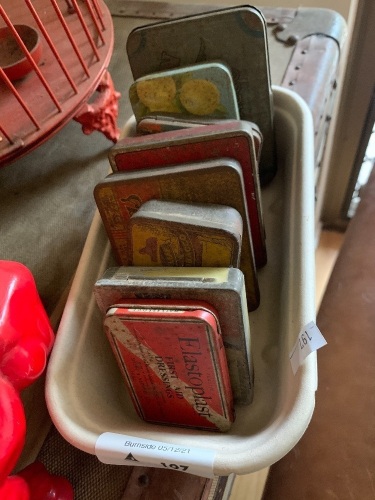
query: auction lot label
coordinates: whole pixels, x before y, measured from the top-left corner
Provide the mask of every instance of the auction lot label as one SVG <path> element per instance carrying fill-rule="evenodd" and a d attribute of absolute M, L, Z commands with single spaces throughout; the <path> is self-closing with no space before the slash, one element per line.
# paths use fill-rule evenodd
<path fill-rule="evenodd" d="M 215 451 L 206 449 L 178 445 L 140 438 L 109 432 L 100 435 L 95 446 L 95 454 L 100 461 L 107 464 L 150 467 L 154 467 L 175 470 L 200 476 L 210 478 L 214 477 L 213 468 L 215 455 Z"/>

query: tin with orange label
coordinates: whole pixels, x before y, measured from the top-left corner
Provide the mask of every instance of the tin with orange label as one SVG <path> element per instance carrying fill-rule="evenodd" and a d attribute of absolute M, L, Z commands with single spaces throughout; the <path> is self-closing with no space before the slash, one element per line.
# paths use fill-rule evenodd
<path fill-rule="evenodd" d="M 137 212 L 132 215 L 130 222 L 132 264 L 136 266 L 215 267 L 239 267 L 242 238 L 242 218 L 239 212 L 233 208 L 222 205 L 203 203 L 184 203 L 169 201 L 151 200 L 144 203 Z"/>
<path fill-rule="evenodd" d="M 95 199 L 117 261 L 121 265 L 131 265 L 131 258 L 130 219 L 141 207 L 144 203 L 152 199 L 157 199 L 167 201 L 221 204 L 234 208 L 240 213 L 243 221 L 243 234 L 240 261 L 240 268 L 245 276 L 247 297 L 249 310 L 255 310 L 259 305 L 260 297 L 257 270 L 255 264 L 248 213 L 245 198 L 242 171 L 237 161 L 226 158 L 187 164 L 125 172 L 116 172 L 109 175 L 95 186 L 94 193 Z"/>
<path fill-rule="evenodd" d="M 104 328 L 138 414 L 143 419 L 152 423 L 172 425 L 224 432 L 228 430 L 234 420 L 234 409 L 227 364 L 216 311 L 208 304 L 203 302 L 179 301 L 169 304 L 169 308 L 164 308 L 164 300 L 148 302 L 145 307 L 144 301 L 136 300 L 111 308 L 104 319 Z"/>

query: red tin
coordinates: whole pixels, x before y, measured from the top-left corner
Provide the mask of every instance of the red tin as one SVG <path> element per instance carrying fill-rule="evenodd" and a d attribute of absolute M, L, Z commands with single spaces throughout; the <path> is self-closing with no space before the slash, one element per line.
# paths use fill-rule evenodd
<path fill-rule="evenodd" d="M 243 220 L 243 235 L 240 262 L 240 267 L 245 276 L 248 306 L 251 311 L 259 306 L 259 288 L 253 252 L 248 213 L 244 195 L 244 191 L 241 168 L 236 161 L 224 158 L 211 161 L 144 170 L 112 173 L 97 185 L 94 190 L 95 199 L 102 219 L 118 263 L 124 265 L 132 265 L 131 250 L 130 218 L 145 202 L 154 199 L 183 202 L 220 204 L 234 208 L 240 213 Z"/>
<path fill-rule="evenodd" d="M 136 127 L 137 133 L 141 135 L 165 132 L 170 131 L 206 125 L 212 125 L 216 123 L 228 123 L 234 120 L 215 119 L 197 118 L 199 117 L 191 118 L 175 117 L 158 114 L 159 115 L 153 115 L 145 116 L 139 120 Z M 259 166 L 259 163 L 262 149 L 263 137 L 258 126 L 252 122 L 248 122 L 252 127 L 253 137 L 257 162 Z"/>
<path fill-rule="evenodd" d="M 265 233 L 261 203 L 261 197 L 255 146 L 253 135 L 253 125 L 243 120 L 215 124 L 178 130 L 157 134 L 123 138 L 109 151 L 109 158 L 113 171 L 127 171 L 147 169 L 207 160 L 212 159 L 231 158 L 239 162 L 242 169 L 255 258 L 256 266 L 261 267 L 266 264 L 267 258 L 265 239 Z"/>
<path fill-rule="evenodd" d="M 234 420 L 233 401 L 225 353 L 216 312 L 208 303 L 175 302 L 165 309 L 163 300 L 159 300 L 142 306 L 142 301 L 134 301 L 109 310 L 104 321 L 105 330 L 126 383 L 138 416 L 149 422 L 226 432 Z"/>
<path fill-rule="evenodd" d="M 243 274 L 238 268 L 215 268 L 133 267 L 109 268 L 100 279 L 94 284 L 94 295 L 99 308 L 104 316 L 112 306 L 126 304 L 135 299 L 142 299 L 147 304 L 160 300 L 164 300 L 164 308 L 174 309 L 173 304 L 183 301 L 204 302 L 211 305 L 217 313 L 219 323 L 225 348 L 234 400 L 238 404 L 250 404 L 253 397 L 253 366 L 252 362 L 249 318 L 246 301 L 246 293 Z"/>

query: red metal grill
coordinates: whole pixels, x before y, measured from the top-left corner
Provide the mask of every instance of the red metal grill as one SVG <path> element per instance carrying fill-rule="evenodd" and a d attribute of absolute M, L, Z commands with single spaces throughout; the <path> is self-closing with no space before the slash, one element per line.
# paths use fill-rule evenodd
<path fill-rule="evenodd" d="M 114 142 L 118 139 L 118 130 L 116 125 L 118 93 L 114 90 L 111 78 L 106 69 L 113 51 L 113 26 L 111 16 L 103 0 L 3 0 L 0 6 L 0 28 L 2 35 L 8 37 L 8 45 L 0 45 L 0 164 L 3 165 L 24 154 L 44 141 L 57 131 L 68 121 L 73 118 L 82 123 L 84 132 L 88 133 L 98 129 Z M 33 50 L 18 31 L 18 25 L 27 25 L 39 33 L 41 56 L 39 60 L 34 60 Z M 28 65 L 30 70 L 26 75 L 19 78 L 10 75 L 9 60 L 14 59 L 16 52 L 22 58 L 24 65 Z M 95 91 L 99 90 L 99 98 L 92 103 L 87 103 Z"/>

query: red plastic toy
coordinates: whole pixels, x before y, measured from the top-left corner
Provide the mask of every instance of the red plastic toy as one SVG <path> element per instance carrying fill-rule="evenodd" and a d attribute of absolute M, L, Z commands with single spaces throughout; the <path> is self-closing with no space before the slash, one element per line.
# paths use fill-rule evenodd
<path fill-rule="evenodd" d="M 47 315 L 38 293 L 34 279 L 28 268 L 17 262 L 0 260 L 0 497 L 9 500 L 15 499 L 40 500 L 50 498 L 64 500 L 73 499 L 72 487 L 65 479 L 50 475 L 41 464 L 35 463 L 28 466 L 16 476 L 9 476 L 16 464 L 24 445 L 26 430 L 26 423 L 23 405 L 20 396 L 20 392 L 35 381 L 44 371 L 54 340 L 54 334 Z M 53 496 L 49 496 L 51 491 L 53 491 Z"/>

